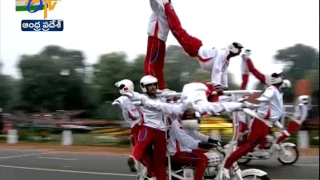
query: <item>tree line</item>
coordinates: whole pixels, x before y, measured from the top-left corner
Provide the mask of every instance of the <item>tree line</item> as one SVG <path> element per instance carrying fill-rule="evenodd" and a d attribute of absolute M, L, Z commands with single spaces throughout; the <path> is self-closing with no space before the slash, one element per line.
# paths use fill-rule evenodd
<path fill-rule="evenodd" d="M 91 115 L 106 111 L 109 103 L 119 96 L 119 92 L 114 86 L 115 82 L 122 79 L 127 78 L 131 79 L 135 84 L 136 91 L 140 91 L 139 85 L 139 81 L 143 74 L 143 69 L 144 55 L 139 55 L 134 59 L 130 61 L 124 52 L 115 52 L 104 54 L 100 56 L 97 63 L 89 65 L 85 63 L 85 56 L 83 51 L 67 49 L 55 45 L 51 45 L 43 48 L 39 53 L 20 56 L 17 66 L 21 74 L 21 79 L 15 79 L 11 76 L 5 75 L 0 72 L 0 107 L 9 112 L 17 111 L 32 112 L 47 112 L 59 110 L 63 110 L 86 109 L 93 113 Z M 317 102 L 319 94 L 319 52 L 315 49 L 309 46 L 298 44 L 290 47 L 278 50 L 275 56 L 275 61 L 286 64 L 285 75 L 294 85 L 297 79 L 306 78 L 310 79 L 312 83 L 313 101 Z M 196 81 L 210 81 L 210 73 L 199 70 L 199 65 L 197 60 L 186 55 L 180 46 L 168 46 L 165 65 L 165 76 L 168 87 L 173 90 L 180 91 L 185 83 Z M 231 75 L 229 79 L 230 89 L 239 89 L 238 85 L 234 83 Z M 289 102 L 293 92 L 292 88 L 287 94 L 286 98 Z M 257 88 L 263 88 L 258 83 Z"/>

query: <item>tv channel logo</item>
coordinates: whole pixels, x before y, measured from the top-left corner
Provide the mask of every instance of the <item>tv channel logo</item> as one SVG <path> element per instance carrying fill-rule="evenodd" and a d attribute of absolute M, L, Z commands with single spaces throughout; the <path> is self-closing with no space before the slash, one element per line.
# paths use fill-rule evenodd
<path fill-rule="evenodd" d="M 48 20 L 48 12 L 50 11 L 54 11 L 59 1 L 60 0 L 16 0 L 16 11 L 20 12 L 24 12 L 35 13 L 43 11 L 43 19 L 39 20 L 29 20 L 31 19 L 21 21 L 21 27 L 22 31 L 32 31 L 39 32 L 44 31 L 42 32 L 55 31 L 63 31 L 64 27 L 64 25 L 63 20 L 59 19 L 54 19 Z"/>

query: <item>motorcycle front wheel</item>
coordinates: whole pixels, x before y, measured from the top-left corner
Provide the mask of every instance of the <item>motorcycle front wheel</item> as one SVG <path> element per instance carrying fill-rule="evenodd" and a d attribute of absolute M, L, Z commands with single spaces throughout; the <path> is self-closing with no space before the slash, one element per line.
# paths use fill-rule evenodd
<path fill-rule="evenodd" d="M 283 147 L 284 151 L 282 150 L 279 152 L 278 161 L 284 165 L 291 165 L 293 164 L 298 160 L 299 156 L 299 152 L 297 147 L 295 146 L 291 147 L 293 146 L 285 146 Z"/>
<path fill-rule="evenodd" d="M 243 178 L 242 176 L 243 180 L 270 180 L 270 178 L 266 175 L 262 176 L 252 175 L 248 175 L 244 177 Z"/>

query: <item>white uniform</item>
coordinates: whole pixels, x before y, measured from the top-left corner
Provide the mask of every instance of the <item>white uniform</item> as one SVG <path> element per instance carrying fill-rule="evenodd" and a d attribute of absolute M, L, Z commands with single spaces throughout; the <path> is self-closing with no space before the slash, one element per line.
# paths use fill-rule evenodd
<path fill-rule="evenodd" d="M 206 85 L 202 83 L 195 82 L 193 83 L 189 83 L 184 85 L 181 94 L 181 101 L 186 102 L 192 102 L 203 101 L 208 102 L 207 98 L 208 90 L 209 90 L 207 86 Z"/>
<path fill-rule="evenodd" d="M 308 115 L 308 109 L 307 105 L 300 103 L 302 104 L 297 104 L 299 105 L 295 106 L 295 112 L 293 114 L 295 120 L 296 118 L 296 121 L 294 121 L 300 125 L 304 124 L 303 123 L 306 119 Z"/>
<path fill-rule="evenodd" d="M 145 107 L 158 111 L 162 112 L 166 117 L 177 118 L 183 115 L 184 111 L 188 108 L 183 104 L 181 103 L 172 104 L 174 103 L 167 103 L 159 101 L 151 100 L 153 99 L 147 99 L 149 100 L 145 101 L 144 106 Z"/>
<path fill-rule="evenodd" d="M 269 86 L 261 96 L 260 98 L 265 99 L 267 99 L 265 101 L 261 102 L 260 106 L 257 110 L 258 115 L 261 117 L 261 118 L 270 120 L 273 123 L 277 122 L 284 114 L 283 95 L 280 91 L 279 89 L 278 89 L 274 86 Z"/>
<path fill-rule="evenodd" d="M 201 101 L 193 103 L 193 102 L 189 103 L 171 104 L 158 101 L 146 100 L 144 106 L 148 108 L 153 108 L 165 114 L 174 118 L 176 118 L 183 115 L 184 111 L 188 109 L 189 108 L 193 108 L 201 113 L 206 113 L 204 114 L 212 115 L 223 112 L 230 112 L 241 109 L 242 105 L 241 103 L 233 102 L 216 102 L 218 103 L 205 102 Z"/>
<path fill-rule="evenodd" d="M 174 120 L 172 124 L 169 133 L 169 138 L 170 136 L 169 142 L 167 148 L 170 154 L 171 155 L 175 155 L 176 151 L 185 152 L 192 152 L 192 150 L 197 148 L 200 141 L 201 142 L 208 142 L 209 136 L 200 133 L 199 131 L 195 130 L 189 130 L 183 129 L 182 125 L 181 124 L 178 120 Z"/>
<path fill-rule="evenodd" d="M 181 95 L 181 101 L 184 103 L 188 104 L 192 104 L 192 107 L 201 113 L 211 114 L 215 114 L 226 111 L 231 112 L 238 109 L 241 109 L 242 104 L 241 103 L 233 102 L 222 102 L 212 103 L 207 100 L 208 89 L 206 85 L 202 83 L 191 83 L 184 85 Z M 221 100 L 224 98 L 220 99 Z"/>
<path fill-rule="evenodd" d="M 224 50 L 220 50 L 213 48 L 208 48 L 201 46 L 198 52 L 198 56 L 201 69 L 212 72 L 211 73 L 211 81 L 215 87 L 216 86 L 219 85 L 225 88 L 228 88 L 228 72 L 229 60 L 227 59 L 228 51 Z"/>
<path fill-rule="evenodd" d="M 156 0 L 149 0 L 152 11 L 153 11 L 150 18 L 148 26 L 148 35 L 154 37 L 155 37 L 165 42 L 167 40 L 168 34 L 170 29 L 169 28 L 168 21 L 163 8 L 162 8 Z"/>
<path fill-rule="evenodd" d="M 152 107 L 144 106 L 139 107 L 139 108 L 142 115 L 143 123 L 143 125 L 149 127 L 163 131 L 166 131 L 166 127 L 164 121 L 166 120 L 166 116 L 161 111 L 156 109 Z M 149 101 L 154 102 L 160 102 L 165 103 L 166 101 L 166 99 L 161 97 L 157 97 L 156 99 L 150 99 L 147 95 L 143 94 L 140 94 L 135 92 L 134 95 L 137 98 L 141 100 L 143 100 L 147 102 Z"/>
<path fill-rule="evenodd" d="M 242 56 L 241 69 L 241 73 L 244 74 L 249 75 L 249 71 L 250 73 L 247 63 L 247 61 L 251 59 L 247 59 L 249 58 L 245 56 Z"/>
<path fill-rule="evenodd" d="M 115 102 L 119 102 L 120 106 L 122 110 L 122 114 L 124 118 L 125 122 L 126 122 L 131 125 L 130 126 L 131 128 L 138 124 L 139 125 L 140 125 L 142 120 L 141 119 L 141 115 L 138 108 L 137 109 L 134 105 L 130 104 L 130 99 L 128 97 L 124 96 L 121 96 L 115 100 Z"/>

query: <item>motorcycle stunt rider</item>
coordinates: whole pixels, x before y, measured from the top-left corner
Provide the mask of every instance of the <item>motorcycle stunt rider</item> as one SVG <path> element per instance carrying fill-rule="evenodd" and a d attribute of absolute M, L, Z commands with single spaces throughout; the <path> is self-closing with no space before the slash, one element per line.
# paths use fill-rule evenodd
<path fill-rule="evenodd" d="M 160 4 L 155 0 L 149 0 L 150 5 L 152 12 L 148 24 L 148 35 L 147 50 L 145 59 L 144 64 L 144 75 L 151 75 L 157 78 L 159 82 L 158 92 L 167 91 L 165 82 L 164 73 L 164 69 L 166 50 L 166 43 L 169 32 L 169 27 L 167 19 L 164 10 Z M 170 0 L 170 5 L 172 5 Z"/>
<path fill-rule="evenodd" d="M 125 93 L 134 91 L 134 85 L 132 81 L 127 79 L 122 79 L 124 80 L 118 81 L 115 85 L 118 89 L 119 87 L 119 91 L 122 96 L 113 101 L 112 105 L 119 106 L 122 110 L 122 114 L 126 123 L 130 124 L 131 130 L 131 143 L 133 148 L 136 145 L 140 127 L 142 121 L 141 118 L 139 109 L 137 108 L 133 105 L 127 102 L 130 102 L 130 100 L 127 96 L 123 96 Z M 136 172 L 136 168 L 135 170 L 134 166 L 129 165 L 134 163 L 134 159 L 131 155 L 128 159 L 128 164 L 132 172 Z"/>
<path fill-rule="evenodd" d="M 295 107 L 295 112 L 294 110 L 293 117 L 291 116 L 288 117 L 292 120 L 289 124 L 286 130 L 282 131 L 282 132 L 276 141 L 276 145 L 277 149 L 280 149 L 279 144 L 285 139 L 298 131 L 301 126 L 306 119 L 307 119 L 308 113 L 309 96 L 305 95 L 303 95 L 298 97 L 297 104 Z"/>
<path fill-rule="evenodd" d="M 252 151 L 260 142 L 270 131 L 273 124 L 277 122 L 283 115 L 284 110 L 283 99 L 283 94 L 280 88 L 283 82 L 282 72 L 276 72 L 271 75 L 270 80 L 270 84 L 271 84 L 257 100 L 260 101 L 260 106 L 257 110 L 257 116 L 260 118 L 253 118 L 252 123 L 247 141 L 239 146 L 237 150 L 232 153 L 226 161 L 224 168 L 224 173 L 227 178 L 230 178 L 229 170 L 232 166 L 234 162 L 235 162 L 243 156 Z"/>
<path fill-rule="evenodd" d="M 135 93 L 131 93 L 128 95 L 132 101 L 140 101 L 142 106 L 147 108 L 151 108 L 159 111 L 169 116 L 175 117 L 176 120 L 173 121 L 172 126 L 169 133 L 170 141 L 168 147 L 169 152 L 172 156 L 173 162 L 182 163 L 188 163 L 193 164 L 197 166 L 196 179 L 201 179 L 203 175 L 207 163 L 207 158 L 204 158 L 204 151 L 199 151 L 195 150 L 197 147 L 207 149 L 213 147 L 208 143 L 218 143 L 218 141 L 214 140 L 202 135 L 197 131 L 192 126 L 199 123 L 199 119 L 195 120 L 195 118 L 199 118 L 202 113 L 213 115 L 226 111 L 230 112 L 243 109 L 241 108 L 250 108 L 251 104 L 232 102 L 220 102 L 212 103 L 208 102 L 203 105 L 199 105 L 195 104 L 194 99 L 190 99 L 190 101 L 182 101 L 182 103 L 176 104 L 170 104 L 152 100 L 153 99 L 146 99 L 139 97 L 135 97 Z M 196 154 L 198 158 L 190 158 L 191 153 Z M 193 95 L 194 95 L 194 92 L 189 92 Z"/>
<path fill-rule="evenodd" d="M 247 126 L 251 124 L 251 118 L 247 116 L 244 112 L 240 112 L 238 113 L 239 115 L 239 138 L 238 145 L 239 145 L 244 142 L 247 138 L 247 133 L 248 133 L 250 129 L 250 128 Z M 268 152 L 264 151 L 265 144 L 267 143 L 267 138 L 265 137 L 261 139 L 261 142 L 258 148 L 253 153 L 254 154 L 252 155 L 265 157 L 269 155 Z M 291 88 L 291 83 L 289 80 L 285 79 L 284 79 L 282 84 L 280 87 L 281 90 Z M 273 124 L 278 127 L 278 128 L 282 130 L 284 128 L 282 124 L 278 121 Z M 265 85 L 268 86 L 270 86 L 266 84 L 270 84 L 270 78 L 267 77 L 270 77 L 266 75 L 267 78 L 265 80 Z M 250 154 L 252 154 L 251 153 L 247 153 Z"/>
<path fill-rule="evenodd" d="M 212 149 L 215 144 L 221 145 L 219 141 L 210 138 L 210 137 L 203 134 L 198 131 L 201 116 L 199 112 L 197 112 L 191 108 L 186 110 L 181 118 L 174 120 L 171 126 L 169 133 L 169 138 L 170 136 L 168 147 L 167 147 L 170 154 L 172 163 L 178 165 L 192 165 L 196 167 L 195 180 L 202 180 L 205 170 L 210 161 L 206 155 L 207 151 L 202 149 Z"/>
<path fill-rule="evenodd" d="M 157 180 L 166 180 L 166 133 L 165 135 L 166 127 L 164 122 L 166 118 L 163 113 L 147 107 L 141 106 L 139 108 L 141 112 L 143 121 L 142 126 L 141 124 L 137 143 L 135 146 L 133 152 L 133 156 L 135 160 L 140 162 L 147 167 L 148 171 L 152 171 Z M 158 82 L 157 78 L 147 75 L 142 77 L 140 81 L 140 85 L 141 89 L 145 94 L 141 94 L 134 92 L 134 96 L 142 100 L 151 100 L 157 102 L 166 102 L 166 99 L 157 96 Z M 152 153 L 146 152 L 151 149 Z M 151 176 L 150 174 L 147 176 Z"/>
<path fill-rule="evenodd" d="M 220 49 L 209 47 L 203 46 L 202 41 L 197 38 L 190 35 L 187 32 L 182 26 L 178 16 L 172 7 L 169 0 L 157 0 L 164 8 L 167 18 L 169 27 L 172 33 L 187 54 L 192 57 L 197 57 L 200 65 L 201 69 L 211 72 L 211 82 L 215 87 L 216 91 L 220 92 L 228 88 L 228 75 L 227 71 L 231 58 L 238 56 L 241 52 L 243 48 L 243 45 L 237 42 L 230 43 L 225 49 Z"/>

